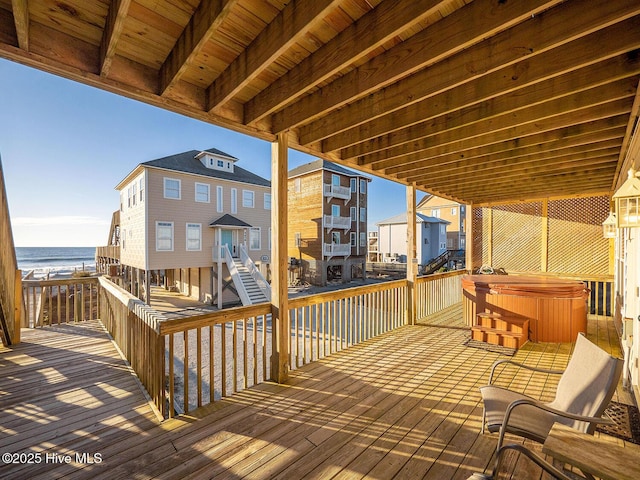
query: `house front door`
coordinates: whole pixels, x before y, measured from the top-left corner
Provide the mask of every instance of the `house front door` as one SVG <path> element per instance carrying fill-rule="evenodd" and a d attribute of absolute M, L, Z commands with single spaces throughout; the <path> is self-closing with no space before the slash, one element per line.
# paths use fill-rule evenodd
<path fill-rule="evenodd" d="M 227 245 L 228 248 L 232 255 L 232 256 L 236 256 L 233 247 L 233 232 L 230 230 L 222 230 L 221 233 L 221 244 L 223 245 Z"/>

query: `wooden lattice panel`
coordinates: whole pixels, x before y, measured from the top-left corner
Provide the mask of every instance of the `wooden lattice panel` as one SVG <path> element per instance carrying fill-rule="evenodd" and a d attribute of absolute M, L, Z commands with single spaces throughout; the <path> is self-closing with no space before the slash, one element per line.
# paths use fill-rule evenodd
<path fill-rule="evenodd" d="M 471 239 L 473 247 L 472 252 L 473 256 L 472 260 L 473 264 L 467 267 L 470 269 L 476 268 L 488 262 L 488 242 L 483 241 L 483 233 L 489 231 L 487 225 L 486 225 L 488 217 L 483 213 L 488 209 L 484 208 L 473 208 L 472 213 L 472 239 Z"/>
<path fill-rule="evenodd" d="M 493 208 L 493 223 L 492 248 L 493 252 L 492 261 L 493 267 L 503 268 L 510 271 L 537 271 L 541 270 L 542 210 L 542 202 L 506 205 Z"/>
<path fill-rule="evenodd" d="M 566 273 L 586 275 L 607 275 L 609 270 L 608 240 L 603 238 L 602 231 L 602 223 L 606 218 L 609 212 L 609 200 L 604 196 L 549 201 L 548 208 L 548 271 L 556 273 Z"/>

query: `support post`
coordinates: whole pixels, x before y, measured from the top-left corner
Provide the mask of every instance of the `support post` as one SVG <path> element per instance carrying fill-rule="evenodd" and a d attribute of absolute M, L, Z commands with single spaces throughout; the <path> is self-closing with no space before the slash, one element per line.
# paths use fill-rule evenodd
<path fill-rule="evenodd" d="M 288 132 L 282 132 L 277 135 L 276 141 L 272 143 L 272 176 L 271 180 L 272 196 L 271 222 L 272 232 L 272 281 L 271 285 L 272 341 L 271 375 L 273 380 L 279 383 L 285 382 L 288 378 L 289 356 L 289 325 L 287 267 L 288 261 L 287 241 L 288 237 L 288 193 Z"/>
<path fill-rule="evenodd" d="M 417 264 L 418 266 L 416 243 L 416 190 L 415 185 L 408 185 L 406 189 L 407 211 L 407 287 L 407 293 L 408 297 L 407 306 L 407 323 L 410 325 L 415 325 L 416 319 L 417 301 L 415 287 L 417 275 Z"/>
<path fill-rule="evenodd" d="M 11 340 L 13 345 L 20 343 L 21 339 L 22 317 L 23 291 L 22 293 L 22 271 L 18 268 L 15 272 L 14 303 L 14 336 Z"/>
<path fill-rule="evenodd" d="M 548 229 L 549 225 L 548 212 L 548 199 L 544 199 L 542 202 L 542 206 L 541 219 L 542 223 L 541 242 L 541 272 L 548 272 Z"/>
<path fill-rule="evenodd" d="M 468 204 L 465 210 L 465 269 L 469 272 L 473 272 L 473 254 L 474 242 L 473 219 L 473 204 Z"/>

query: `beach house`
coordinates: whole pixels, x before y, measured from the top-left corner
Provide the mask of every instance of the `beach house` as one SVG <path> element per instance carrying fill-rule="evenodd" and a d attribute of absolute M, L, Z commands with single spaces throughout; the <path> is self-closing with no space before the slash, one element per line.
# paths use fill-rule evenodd
<path fill-rule="evenodd" d="M 217 306 L 254 303 L 268 300 L 268 286 L 264 280 L 270 261 L 270 222 L 271 194 L 269 181 L 237 165 L 238 159 L 215 148 L 200 151 L 192 150 L 145 162 L 138 165 L 115 187 L 120 193 L 119 221 L 119 227 L 110 229 L 110 240 L 114 231 L 119 231 L 119 255 L 122 280 L 128 290 L 148 301 L 150 285 L 157 277 L 166 288 L 174 289 L 188 296 Z"/>
<path fill-rule="evenodd" d="M 351 279 L 364 276 L 367 250 L 367 185 L 372 179 L 329 161 L 319 159 L 290 170 L 288 177 L 289 226 L 288 251 L 293 263 L 299 267 L 301 276 L 309 283 L 323 285 L 332 280 L 350 281 Z"/>
<path fill-rule="evenodd" d="M 442 219 L 448 221 L 447 230 L 446 248 L 449 250 L 464 250 L 466 242 L 465 220 L 466 206 L 460 203 L 434 195 L 428 194 L 423 197 L 418 203 L 416 207 L 416 211 L 425 215 Z"/>
<path fill-rule="evenodd" d="M 430 217 L 420 213 L 415 213 L 416 227 L 416 257 L 418 265 L 424 266 L 447 251 L 447 246 L 446 242 L 448 221 L 435 217 Z M 383 262 L 402 263 L 407 263 L 407 213 L 402 213 L 377 223 L 378 229 L 378 250 Z"/>

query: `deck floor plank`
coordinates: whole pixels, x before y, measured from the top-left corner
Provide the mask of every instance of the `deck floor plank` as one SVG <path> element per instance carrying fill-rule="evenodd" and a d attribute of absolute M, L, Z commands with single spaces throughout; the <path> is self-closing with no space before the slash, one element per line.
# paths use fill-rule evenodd
<path fill-rule="evenodd" d="M 466 479 L 472 472 L 491 468 L 497 435 L 480 435 L 481 399 L 478 388 L 486 383 L 492 363 L 505 355 L 464 345 L 469 336 L 467 328 L 444 328 L 434 315 L 430 325 L 406 326 L 291 372 L 288 384 L 263 383 L 196 411 L 159 423 L 134 377 L 97 321 L 23 331 L 23 344 L 0 351 L 0 405 L 0 447 L 8 452 L 101 453 L 101 464 L 29 465 L 0 465 L 0 478 L 130 479 L 134 478 L 197 479 L 383 478 Z M 500 372 L 496 383 L 548 400 L 552 399 L 557 381 L 555 376 L 508 368 Z M 515 354 L 515 361 L 546 368 L 563 369 L 570 357 L 571 344 L 536 344 L 529 342 Z M 514 454 L 504 463 L 507 470 L 521 478 L 546 480 L 538 468 Z M 617 339 L 608 322 L 593 319 L 588 326 L 591 337 L 604 347 Z M 457 314 L 450 308 L 444 314 L 445 322 Z M 619 352 L 619 346 L 610 345 L 610 352 Z"/>

